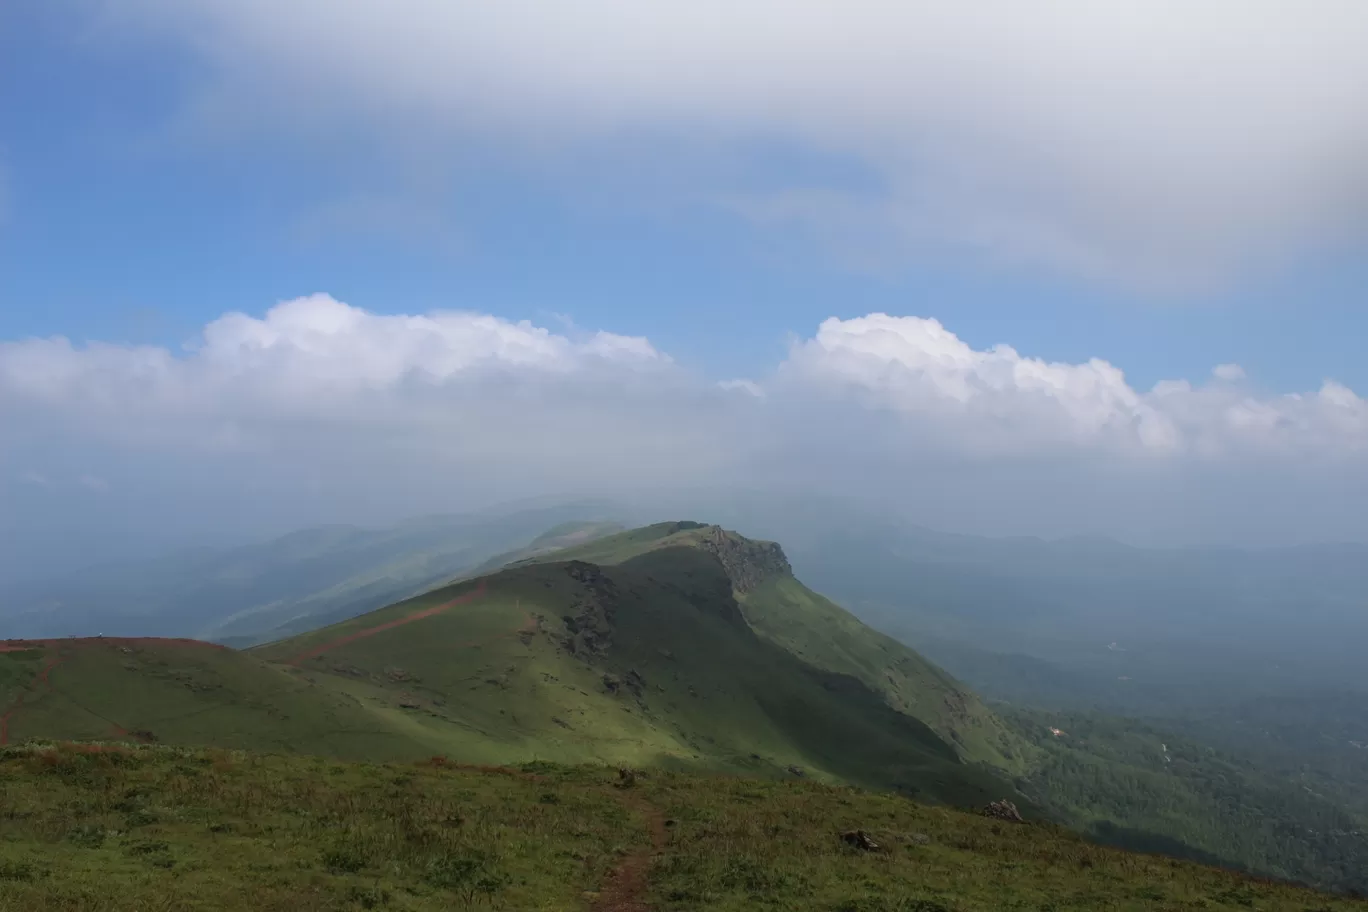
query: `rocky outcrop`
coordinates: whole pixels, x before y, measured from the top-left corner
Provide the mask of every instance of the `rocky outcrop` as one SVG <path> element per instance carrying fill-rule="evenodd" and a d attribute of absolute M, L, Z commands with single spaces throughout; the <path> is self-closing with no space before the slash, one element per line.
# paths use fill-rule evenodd
<path fill-rule="evenodd" d="M 698 546 L 718 558 L 737 593 L 744 594 L 753 590 L 766 581 L 774 577 L 791 575 L 792 568 L 780 545 L 774 542 L 755 541 L 713 525 L 703 527 L 698 536 Z"/>
<path fill-rule="evenodd" d="M 610 646 L 614 629 L 615 614 L 619 596 L 616 584 L 596 565 L 580 561 L 571 561 L 565 568 L 569 576 L 582 584 L 582 594 L 578 596 L 562 619 L 566 632 L 562 645 L 572 654 L 584 659 L 605 655 Z"/>
<path fill-rule="evenodd" d="M 1024 820 L 1014 803 L 1004 799 L 990 803 L 982 810 L 983 816 L 1022 824 Z"/>
<path fill-rule="evenodd" d="M 851 847 L 864 851 L 881 851 L 880 846 L 865 830 L 855 830 L 842 833 L 840 839 Z"/>

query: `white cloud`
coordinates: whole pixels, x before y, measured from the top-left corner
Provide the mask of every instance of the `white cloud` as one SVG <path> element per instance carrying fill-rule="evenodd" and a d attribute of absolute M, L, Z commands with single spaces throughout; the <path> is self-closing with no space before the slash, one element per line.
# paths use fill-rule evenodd
<path fill-rule="evenodd" d="M 50 486 L 51 482 L 44 474 L 33 470 L 25 470 L 19 477 L 21 482 L 28 485 L 33 485 L 41 487 L 45 487 Z"/>
<path fill-rule="evenodd" d="M 1230 382 L 1236 382 L 1245 379 L 1246 373 L 1241 365 L 1230 363 L 1220 364 L 1213 368 L 1212 375 L 1218 379 Z"/>
<path fill-rule="evenodd" d="M 763 399 L 766 395 L 764 388 L 754 381 L 745 379 L 733 379 L 718 382 L 718 386 L 722 389 L 732 391 L 740 391 L 758 399 Z"/>
<path fill-rule="evenodd" d="M 752 140 L 787 142 L 864 168 L 872 190 L 798 179 L 767 194 L 732 186 L 701 188 L 767 220 L 797 224 L 852 252 L 891 254 L 945 243 L 1085 273 L 1153 282 L 1188 282 L 1318 245 L 1362 244 L 1368 224 L 1368 110 L 1361 96 L 1368 79 L 1368 7 L 1353 0 L 1330 0 L 1311 6 L 1289 0 L 1135 0 L 955 5 L 879 0 L 658 0 L 581 0 L 551 5 L 530 0 L 355 0 L 342 6 L 325 0 L 139 0 L 106 8 L 113 20 L 152 28 L 194 48 L 219 76 L 214 94 L 197 99 L 198 111 L 295 130 L 353 122 L 366 138 L 430 144 L 476 138 L 539 155 L 579 147 L 600 158 L 621 139 L 664 138 L 666 145 L 742 149 Z"/>
<path fill-rule="evenodd" d="M 429 512 L 533 494 L 718 484 L 791 485 L 803 490 L 871 497 L 914 510 L 924 522 L 979 531 L 1068 532 L 1082 528 L 1124 535 L 1144 526 L 1195 538 L 1368 537 L 1368 402 L 1334 381 L 1312 392 L 1259 396 L 1250 383 L 1166 381 L 1138 391 L 1108 362 L 1050 363 L 1001 345 L 977 351 L 933 319 L 879 315 L 825 321 L 768 372 L 720 383 L 690 372 L 642 338 L 547 328 L 471 312 L 384 316 L 316 295 L 279 304 L 259 317 L 231 313 L 213 321 L 187 350 L 100 344 L 77 346 L 60 338 L 0 343 L 0 427 L 0 465 L 67 466 L 77 486 L 120 495 L 108 499 L 112 527 L 188 525 L 195 515 L 217 531 L 234 515 L 241 526 L 271 515 L 282 526 Z M 72 500 L 65 514 L 55 485 L 36 516 L 7 515 L 18 544 L 23 521 L 49 523 L 55 542 L 72 522 L 94 535 L 91 500 Z"/>
<path fill-rule="evenodd" d="M 1227 382 L 1244 376 L 1235 365 L 1218 365 L 1211 385 L 1166 380 L 1143 392 L 1129 385 L 1122 370 L 1108 362 L 1054 363 L 1022 355 L 1006 344 L 976 351 L 935 319 L 877 314 L 847 320 L 827 319 L 767 375 L 710 383 L 685 371 L 645 339 L 599 331 L 564 334 L 479 313 L 450 311 L 419 315 L 378 315 L 319 294 L 278 304 L 261 317 L 231 312 L 206 326 L 200 339 L 179 354 L 163 348 L 93 344 L 81 348 L 60 337 L 0 344 L 0 404 L 20 421 L 67 422 L 67 426 L 155 445 L 176 442 L 231 448 L 327 427 L 385 433 L 421 442 L 425 435 L 502 460 L 500 434 L 517 440 L 565 432 L 562 448 L 592 441 L 595 453 L 717 434 L 729 420 L 781 437 L 791 430 L 768 425 L 791 408 L 838 410 L 928 431 L 924 444 L 1010 459 L 1024 453 L 1093 451 L 1155 459 L 1305 452 L 1356 458 L 1368 445 L 1368 404 L 1351 389 L 1329 380 L 1315 393 L 1255 397 L 1245 385 Z M 474 420 L 497 420 L 484 444 L 461 424 Z"/>
<path fill-rule="evenodd" d="M 147 414 L 202 414 L 204 409 L 245 408 L 314 415 L 354 405 L 354 398 L 409 387 L 438 386 L 459 379 L 469 384 L 530 376 L 578 374 L 591 376 L 605 370 L 666 368 L 670 361 L 643 339 L 598 332 L 574 340 L 523 321 L 516 323 L 477 313 L 447 312 L 418 316 L 378 316 L 319 294 L 280 303 L 261 318 L 231 312 L 210 323 L 183 358 L 163 348 L 95 344 L 79 349 L 64 337 L 0 344 L 0 389 L 21 393 L 26 400 L 62 407 L 104 407 Z"/>
<path fill-rule="evenodd" d="M 1353 459 L 1368 451 L 1368 403 L 1343 385 L 1328 380 L 1318 392 L 1257 399 L 1226 382 L 1197 388 L 1186 381 L 1163 381 L 1143 393 L 1129 386 L 1121 369 L 1099 358 L 1078 364 L 1056 363 L 1025 357 L 1006 344 L 978 352 L 933 319 L 874 314 L 849 320 L 827 319 L 812 339 L 796 344 L 778 373 L 779 383 L 802 392 L 887 409 L 921 420 L 938 430 L 940 438 L 1008 457 L 1029 452 L 1103 448 L 1112 454 L 1176 458 L 1184 456 L 1235 458 L 1276 454 Z M 1219 365 L 1214 372 L 1221 381 L 1244 377 L 1236 365 Z"/>

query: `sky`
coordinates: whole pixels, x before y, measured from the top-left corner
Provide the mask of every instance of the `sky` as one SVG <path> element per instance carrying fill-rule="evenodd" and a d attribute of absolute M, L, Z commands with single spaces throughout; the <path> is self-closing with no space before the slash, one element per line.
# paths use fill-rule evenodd
<path fill-rule="evenodd" d="M 939 528 L 990 534 L 1104 534 L 1143 544 L 1259 544 L 1368 539 L 1368 104 L 1368 10 L 1356 2 L 993 2 L 971 9 L 884 0 L 692 0 L 688 2 L 379 0 L 64 0 L 0 5 L 0 545 L 0 575 L 333 521 L 375 522 L 529 496 L 699 485 L 773 486 L 863 498 Z"/>

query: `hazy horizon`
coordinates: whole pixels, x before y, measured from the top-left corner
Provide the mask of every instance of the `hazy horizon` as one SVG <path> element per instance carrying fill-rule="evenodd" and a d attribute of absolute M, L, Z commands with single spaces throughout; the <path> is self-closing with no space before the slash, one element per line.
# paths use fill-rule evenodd
<path fill-rule="evenodd" d="M 325 522 L 381 523 L 432 510 L 461 511 L 528 496 L 721 486 L 794 489 L 873 502 L 932 528 L 992 535 L 1105 535 L 1136 544 L 1254 546 L 1368 539 L 1368 310 L 1367 108 L 1361 103 L 1368 15 L 1348 2 L 1321 16 L 1285 2 L 1154 3 L 1115 9 L 1070 0 L 1036 12 L 1001 4 L 995 29 L 974 12 L 865 0 L 832 11 L 820 2 L 658 3 L 645 12 L 620 0 L 589 0 L 548 9 L 413 0 L 350 3 L 345 15 L 316 0 L 79 2 L 0 10 L 1 104 L 12 114 L 0 126 L 0 574 L 166 548 L 185 541 L 244 540 Z"/>

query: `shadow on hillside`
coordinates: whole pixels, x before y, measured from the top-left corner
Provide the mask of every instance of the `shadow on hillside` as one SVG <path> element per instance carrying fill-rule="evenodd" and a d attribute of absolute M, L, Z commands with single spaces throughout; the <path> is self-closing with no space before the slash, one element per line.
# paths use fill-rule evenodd
<path fill-rule="evenodd" d="M 1119 826 L 1109 821 L 1102 821 L 1092 825 L 1085 833 L 1089 839 L 1103 845 L 1111 846 L 1131 851 L 1183 859 L 1200 863 L 1205 865 L 1243 872 L 1247 868 L 1235 862 L 1168 836 L 1140 829 Z"/>

